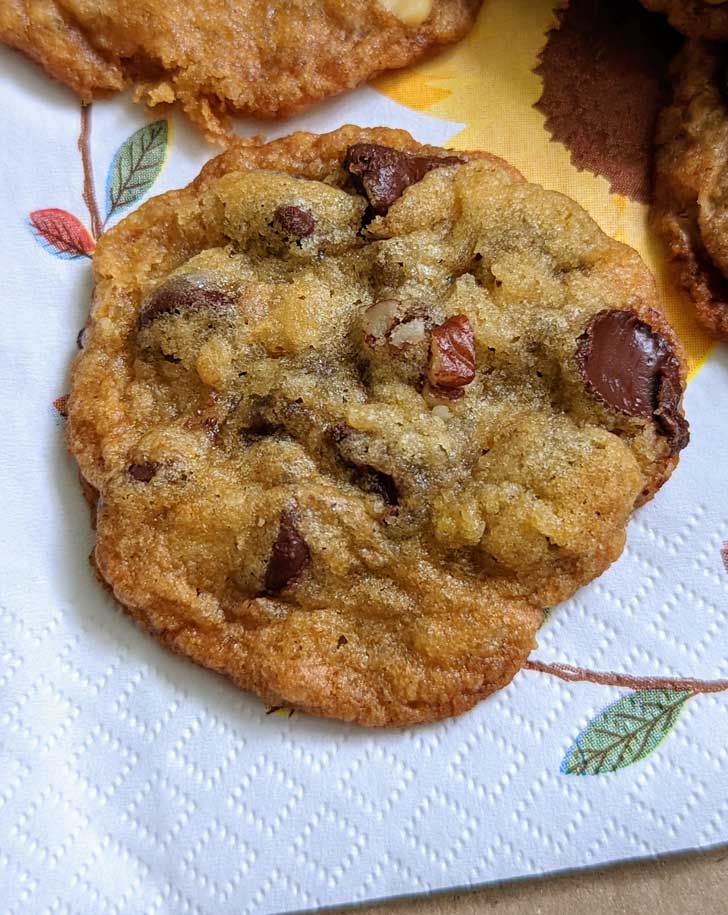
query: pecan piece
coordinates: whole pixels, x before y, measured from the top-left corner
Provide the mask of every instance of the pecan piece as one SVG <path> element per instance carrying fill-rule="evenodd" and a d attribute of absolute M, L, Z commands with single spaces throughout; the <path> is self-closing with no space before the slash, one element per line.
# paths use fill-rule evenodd
<path fill-rule="evenodd" d="M 431 334 L 430 357 L 427 375 L 430 385 L 436 389 L 446 389 L 461 388 L 471 383 L 475 377 L 475 352 L 473 331 L 467 317 L 463 315 L 456 315 L 434 329 Z"/>

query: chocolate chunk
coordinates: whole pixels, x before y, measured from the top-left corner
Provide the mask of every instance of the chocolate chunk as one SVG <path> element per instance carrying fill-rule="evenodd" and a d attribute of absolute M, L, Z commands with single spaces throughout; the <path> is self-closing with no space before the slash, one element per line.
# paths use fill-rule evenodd
<path fill-rule="evenodd" d="M 411 154 L 376 144 L 359 143 L 351 146 L 347 151 L 344 166 L 351 176 L 358 191 L 366 196 L 374 212 L 378 215 L 384 215 L 391 204 L 400 198 L 406 188 L 422 179 L 426 173 L 438 167 L 462 164 L 465 160 L 456 156 L 437 157 Z"/>
<path fill-rule="evenodd" d="M 86 328 L 86 325 L 79 330 L 76 340 L 77 347 L 80 351 L 84 348 Z"/>
<path fill-rule="evenodd" d="M 274 220 L 283 233 L 289 236 L 300 239 L 308 237 L 314 232 L 315 226 L 315 217 L 308 211 L 293 205 L 285 205 L 277 208 L 274 214 Z"/>
<path fill-rule="evenodd" d="M 680 403 L 682 392 L 679 363 L 667 340 L 629 310 L 603 310 L 593 317 L 577 341 L 576 360 L 588 391 L 595 397 L 614 410 L 632 417 L 654 418 L 660 432 L 669 439 L 671 453 L 675 454 L 688 444 L 689 437 L 687 420 L 680 414 Z"/>
<path fill-rule="evenodd" d="M 475 358 L 474 335 L 470 323 L 465 315 L 456 315 L 432 330 L 430 357 L 427 375 L 432 387 L 439 389 L 461 388 L 471 383 L 475 377 Z"/>
<path fill-rule="evenodd" d="M 298 518 L 295 508 L 289 508 L 282 512 L 280 516 L 278 532 L 272 548 L 265 574 L 264 585 L 266 592 L 270 594 L 278 593 L 297 577 L 300 573 L 310 562 L 310 550 L 296 527 Z"/>
<path fill-rule="evenodd" d="M 146 462 L 142 463 L 134 463 L 129 466 L 128 472 L 132 478 L 140 482 L 147 483 L 151 481 L 156 474 L 159 468 L 159 464 L 155 462 Z"/>
<path fill-rule="evenodd" d="M 235 302 L 226 292 L 207 283 L 200 278 L 174 277 L 161 285 L 142 306 L 139 318 L 139 329 L 143 328 L 162 316 L 203 310 L 226 311 L 234 308 Z"/>

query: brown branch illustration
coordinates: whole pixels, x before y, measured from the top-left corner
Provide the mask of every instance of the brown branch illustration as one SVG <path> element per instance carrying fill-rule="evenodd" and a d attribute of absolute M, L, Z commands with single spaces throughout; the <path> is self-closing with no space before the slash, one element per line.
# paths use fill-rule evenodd
<path fill-rule="evenodd" d="M 597 684 L 623 687 L 635 690 L 662 689 L 685 691 L 695 694 L 728 691 L 728 680 L 720 680 L 708 681 L 690 678 L 652 677 L 639 677 L 613 672 L 600 672 L 558 663 L 550 664 L 536 660 L 528 660 L 525 665 L 525 669 L 547 674 L 569 682 L 589 682 Z"/>
<path fill-rule="evenodd" d="M 81 156 L 83 171 L 83 198 L 89 212 L 91 224 L 91 235 L 97 241 L 103 231 L 95 194 L 93 176 L 93 169 L 90 152 L 89 135 L 90 131 L 91 105 L 81 104 L 81 124 L 78 145 Z"/>

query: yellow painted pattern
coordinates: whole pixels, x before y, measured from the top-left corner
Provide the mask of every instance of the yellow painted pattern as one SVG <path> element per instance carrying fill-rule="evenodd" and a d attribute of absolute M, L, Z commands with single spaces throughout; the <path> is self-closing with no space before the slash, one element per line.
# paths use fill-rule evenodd
<path fill-rule="evenodd" d="M 648 228 L 648 207 L 610 192 L 608 180 L 586 171 L 579 171 L 571 164 L 568 150 L 560 143 L 552 141 L 544 126 L 544 116 L 533 107 L 542 93 L 541 78 L 533 72 L 548 31 L 557 25 L 556 10 L 560 5 L 552 0 L 531 0 L 515 3 L 511 0 L 486 0 L 474 29 L 462 42 L 418 66 L 378 78 L 371 85 L 398 103 L 437 118 L 467 125 L 448 144 L 458 148 L 485 149 L 510 161 L 528 179 L 569 195 L 586 208 L 609 235 L 636 248 L 654 272 L 665 309 L 687 352 L 691 373 L 697 370 L 711 349 L 712 341 L 695 323 L 691 306 L 668 281 L 659 242 Z"/>

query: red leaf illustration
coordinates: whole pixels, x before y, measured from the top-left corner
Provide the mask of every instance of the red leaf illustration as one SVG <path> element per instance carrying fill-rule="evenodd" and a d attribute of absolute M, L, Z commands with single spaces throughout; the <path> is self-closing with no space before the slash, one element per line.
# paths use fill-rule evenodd
<path fill-rule="evenodd" d="M 64 258 L 73 258 L 81 256 L 89 256 L 94 251 L 95 243 L 89 232 L 75 216 L 65 210 L 54 208 L 33 211 L 29 217 L 30 222 L 37 239 L 46 249 L 57 256 Z"/>

